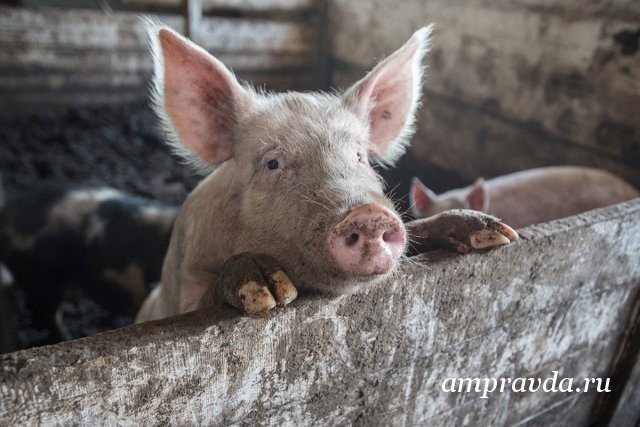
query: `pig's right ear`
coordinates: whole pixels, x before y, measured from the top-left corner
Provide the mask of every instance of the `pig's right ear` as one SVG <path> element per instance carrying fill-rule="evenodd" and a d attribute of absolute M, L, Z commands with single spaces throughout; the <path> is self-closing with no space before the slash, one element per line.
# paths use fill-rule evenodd
<path fill-rule="evenodd" d="M 419 105 L 422 91 L 423 59 L 429 49 L 433 25 L 419 29 L 399 50 L 377 64 L 369 74 L 346 91 L 343 98 L 346 106 L 359 117 L 369 124 L 370 152 L 373 158 L 383 165 L 390 166 L 403 154 L 413 133 L 416 111 Z"/>
<path fill-rule="evenodd" d="M 427 187 L 415 176 L 412 180 L 410 192 L 409 194 L 411 209 L 416 217 L 424 217 L 430 205 L 431 205 L 437 200 L 437 195 L 434 193 Z"/>
<path fill-rule="evenodd" d="M 154 66 L 152 100 L 154 108 L 163 123 L 172 150 L 201 172 L 207 172 L 232 157 L 232 132 L 239 115 L 252 106 L 252 91 L 243 88 L 231 72 L 219 61 L 203 49 L 171 29 L 148 21 L 147 26 L 150 35 Z"/>

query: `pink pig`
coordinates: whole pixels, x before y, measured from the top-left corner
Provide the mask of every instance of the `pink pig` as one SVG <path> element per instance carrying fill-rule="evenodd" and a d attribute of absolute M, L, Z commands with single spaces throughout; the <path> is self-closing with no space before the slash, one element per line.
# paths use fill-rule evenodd
<path fill-rule="evenodd" d="M 471 211 L 454 212 L 404 225 L 370 163 L 392 165 L 403 154 L 411 136 L 422 87 L 422 60 L 428 49 L 431 28 L 420 28 L 407 43 L 344 93 L 263 93 L 240 83 L 222 63 L 201 48 L 170 29 L 152 24 L 150 30 L 154 60 L 154 104 L 174 151 L 208 175 L 190 194 L 178 215 L 163 266 L 161 283 L 148 298 L 138 314 L 138 321 L 156 319 L 201 308 L 229 304 L 247 313 L 261 313 L 292 302 L 299 289 L 313 289 L 335 294 L 390 277 L 402 257 L 409 237 L 419 249 L 437 246 L 462 252 L 505 245 L 518 237 L 513 230 L 489 216 Z"/>
<path fill-rule="evenodd" d="M 573 215 L 593 209 L 617 203 L 640 196 L 639 191 L 620 178 L 604 170 L 572 166 L 558 166 L 532 169 L 497 177 L 486 181 L 480 178 L 471 186 L 453 190 L 437 195 L 424 185 L 418 178 L 414 178 L 410 192 L 412 210 L 417 218 L 425 218 L 452 209 L 471 209 L 487 213 L 502 219 L 505 223 L 517 228 Z"/>

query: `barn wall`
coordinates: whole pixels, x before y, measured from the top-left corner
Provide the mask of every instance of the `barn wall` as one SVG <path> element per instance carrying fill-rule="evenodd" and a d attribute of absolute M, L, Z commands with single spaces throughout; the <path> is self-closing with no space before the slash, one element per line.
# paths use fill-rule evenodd
<path fill-rule="evenodd" d="M 188 192 L 200 179 L 170 155 L 157 121 L 147 102 L 151 65 L 147 37 L 141 17 L 148 14 L 184 33 L 186 16 L 183 0 L 0 0 L 0 161 L 3 189 L 9 196 L 47 182 L 97 182 L 170 203 L 181 203 Z M 192 29 L 191 37 L 231 67 L 238 77 L 260 87 L 276 90 L 303 90 L 327 87 L 326 1 L 320 0 L 201 0 L 202 17 Z"/>
<path fill-rule="evenodd" d="M 0 356 L 0 424 L 108 424 L 129 425 L 185 424 L 362 425 L 512 425 L 528 421 L 540 425 L 586 425 L 595 419 L 602 426 L 610 419 L 637 421 L 637 383 L 627 381 L 638 353 L 625 351 L 637 343 L 640 264 L 640 198 L 630 202 L 523 230 L 519 242 L 489 253 L 460 256 L 430 254 L 419 262 L 405 262 L 395 278 L 339 298 L 302 297 L 286 309 L 278 310 L 266 318 L 238 317 L 234 312 L 214 313 L 200 311 L 161 321 L 147 323 L 77 341 Z M 616 378 L 612 393 L 526 393 L 507 391 L 483 399 L 479 393 L 446 393 L 441 390 L 443 380 L 450 377 L 550 377 L 553 373 L 580 381 L 586 377 Z M 615 391 L 617 400 L 597 404 Z M 632 403 L 618 406 L 620 397 Z"/>
<path fill-rule="evenodd" d="M 141 15 L 155 12 L 160 14 L 151 15 L 183 33 L 186 24 L 180 1 L 152 2 L 130 0 L 122 2 L 121 8 L 138 11 L 16 7 L 0 6 L 0 111 L 33 110 L 48 110 L 52 107 L 91 106 L 144 101 L 147 96 L 152 63 L 148 50 L 148 41 Z M 323 34 L 325 13 L 324 3 L 312 0 L 229 1 L 220 3 L 212 0 L 203 3 L 204 15 L 193 35 L 194 39 L 235 71 L 238 77 L 259 86 L 277 90 L 292 89 L 302 90 L 315 88 L 326 84 Z M 50 6 L 95 6 L 100 2 L 72 1 L 50 1 Z"/>
<path fill-rule="evenodd" d="M 490 177 L 526 168 L 556 164 L 575 164 L 601 167 L 615 172 L 640 186 L 640 3 L 632 0 L 613 1 L 547 0 L 453 0 L 366 1 L 333 0 L 331 15 L 333 46 L 334 85 L 343 86 L 360 77 L 379 58 L 394 51 L 420 26 L 433 22 L 437 25 L 429 58 L 424 103 L 413 148 L 416 157 L 459 172 L 468 182 L 479 176 Z"/>

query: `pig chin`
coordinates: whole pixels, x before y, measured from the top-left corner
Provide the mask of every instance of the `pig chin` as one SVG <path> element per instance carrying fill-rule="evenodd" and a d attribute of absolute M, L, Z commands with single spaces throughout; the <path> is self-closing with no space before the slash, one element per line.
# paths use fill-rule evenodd
<path fill-rule="evenodd" d="M 303 273 L 298 284 L 302 288 L 332 295 L 338 295 L 351 292 L 360 287 L 370 285 L 384 280 L 392 275 L 395 271 L 398 264 L 396 261 L 392 269 L 384 273 L 365 275 L 354 275 L 337 268 L 333 268 L 326 270 L 314 275 Z"/>
<path fill-rule="evenodd" d="M 326 247 L 318 247 L 313 251 L 309 252 L 302 248 L 296 248 L 297 258 L 291 263 L 284 262 L 283 266 L 294 284 L 300 289 L 305 289 L 332 295 L 338 295 L 351 292 L 357 288 L 385 280 L 395 272 L 399 263 L 399 258 L 393 258 L 385 268 L 369 274 L 356 274 L 341 267 Z"/>
<path fill-rule="evenodd" d="M 333 253 L 328 243 L 324 250 L 318 250 L 315 257 L 307 260 L 301 269 L 299 265 L 292 269 L 293 275 L 299 279 L 295 281 L 301 287 L 336 295 L 349 292 L 361 286 L 378 282 L 391 276 L 397 269 L 404 247 L 391 251 L 387 248 L 379 249 L 378 253 L 372 248 L 362 256 L 355 260 L 349 257 L 341 259 Z M 332 242 L 330 236 L 327 243 Z"/>
<path fill-rule="evenodd" d="M 368 279 L 387 274 L 394 269 L 402 252 L 395 252 L 385 247 L 365 247 L 362 251 L 356 254 L 349 253 L 341 254 L 334 254 L 334 261 L 337 267 L 341 272 L 350 277 Z"/>

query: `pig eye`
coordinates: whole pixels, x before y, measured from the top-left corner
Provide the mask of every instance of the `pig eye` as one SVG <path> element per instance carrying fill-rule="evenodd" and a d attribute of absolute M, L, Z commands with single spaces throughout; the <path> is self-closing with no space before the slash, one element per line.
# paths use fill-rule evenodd
<path fill-rule="evenodd" d="M 279 168 L 279 163 L 277 160 L 273 159 L 274 160 L 269 160 L 267 163 L 267 168 L 270 170 L 275 170 Z"/>

